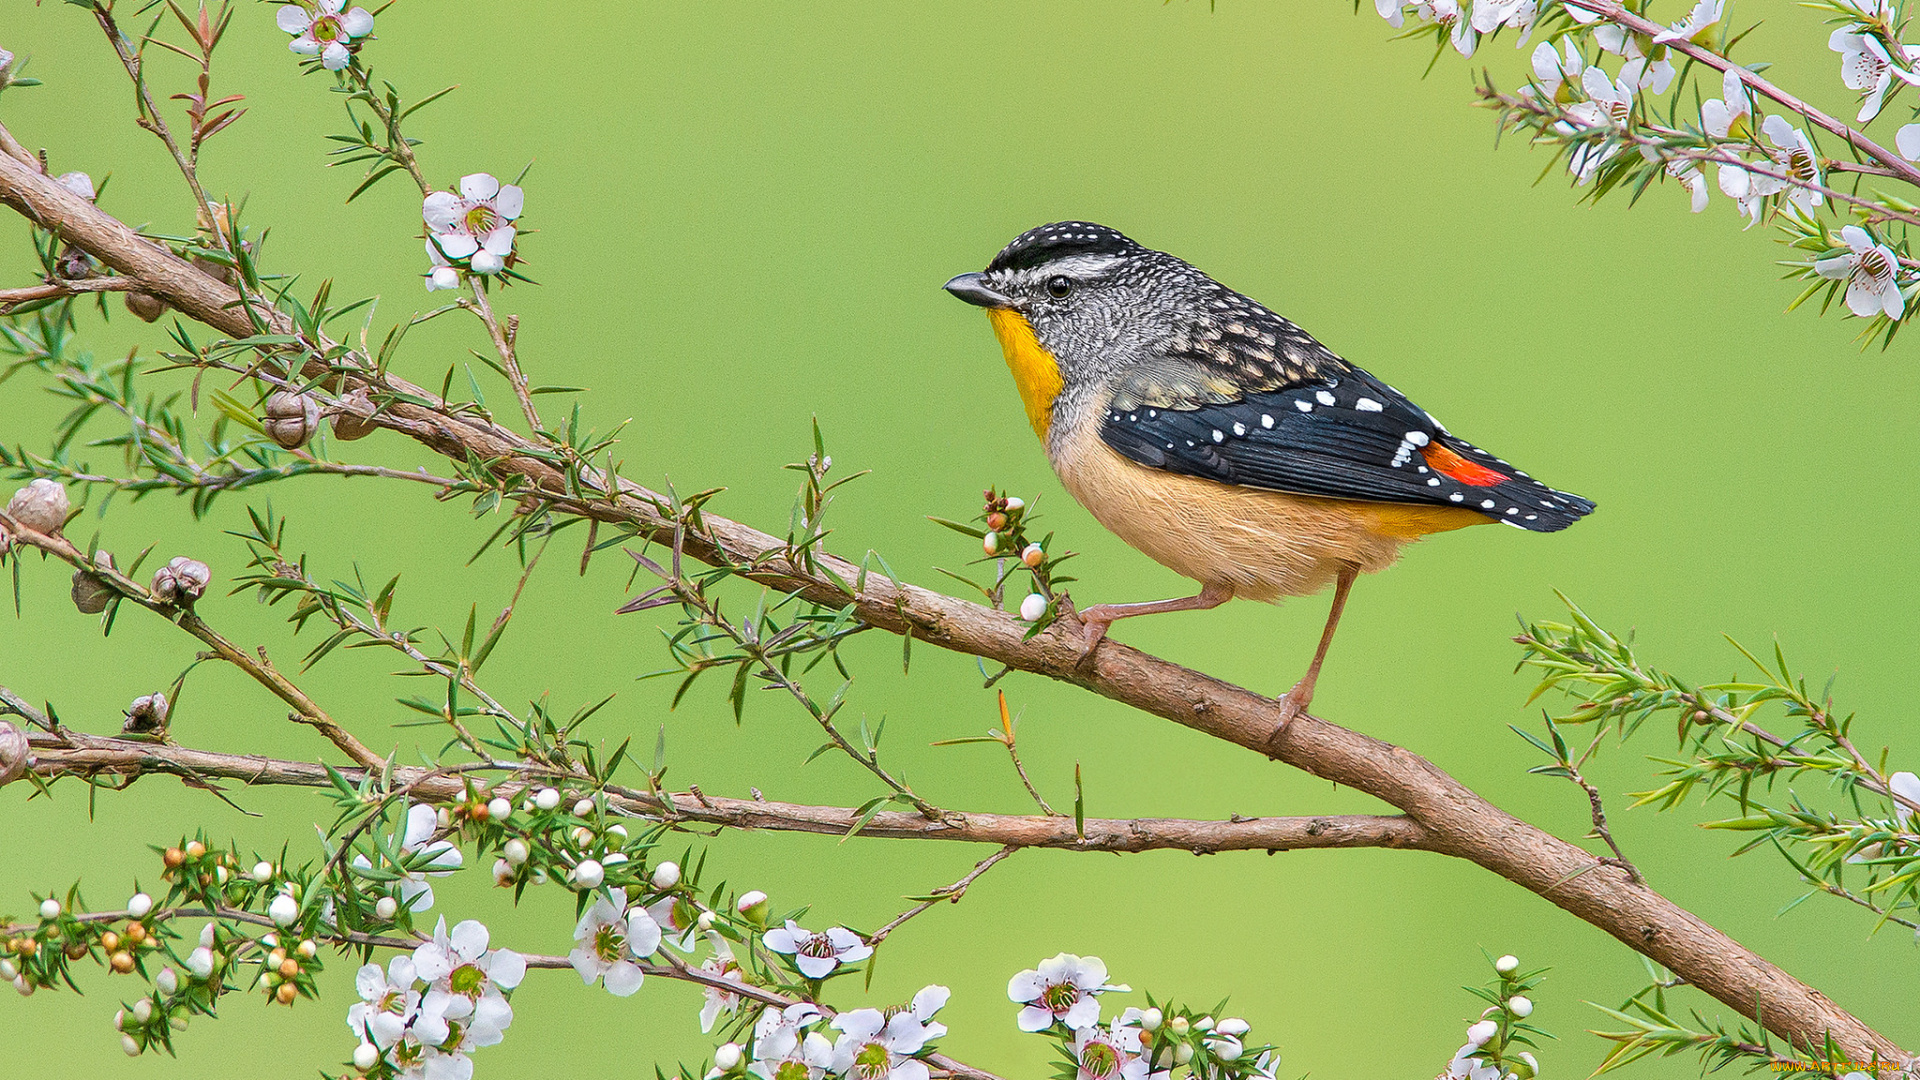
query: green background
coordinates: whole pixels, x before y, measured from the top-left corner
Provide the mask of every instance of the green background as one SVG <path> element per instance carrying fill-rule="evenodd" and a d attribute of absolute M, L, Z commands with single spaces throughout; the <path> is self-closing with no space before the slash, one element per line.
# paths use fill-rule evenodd
<path fill-rule="evenodd" d="M 1158 598 L 1190 587 L 1106 534 L 1062 493 L 1034 442 L 984 319 L 937 289 L 1035 223 L 1083 216 L 1173 251 L 1289 316 L 1480 443 L 1601 507 L 1564 535 L 1489 529 L 1442 536 L 1359 586 L 1315 703 L 1322 715 L 1422 752 L 1505 808 L 1571 839 L 1587 830 L 1585 800 L 1568 784 L 1524 775 L 1539 758 L 1506 725 L 1538 723 L 1510 641 L 1515 613 L 1552 618 L 1562 588 L 1664 665 L 1704 681 L 1741 672 L 1722 631 L 1764 648 L 1771 635 L 1863 718 L 1858 740 L 1913 767 L 1906 689 L 1915 644 L 1913 368 L 1909 346 L 1859 353 L 1848 321 L 1789 313 L 1768 230 L 1745 231 L 1723 197 L 1695 218 L 1673 184 L 1593 208 L 1578 205 L 1545 152 L 1495 143 L 1492 116 L 1470 107 L 1470 72 L 1485 62 L 1511 86 L 1526 55 L 1496 41 L 1470 64 L 1406 41 L 1344 3 L 710 3 L 404 4 L 382 14 L 365 58 L 412 99 L 456 81 L 462 88 L 413 124 L 430 178 L 528 172 L 523 251 L 540 286 L 506 292 L 535 381 L 591 386 L 585 412 L 602 429 L 623 420 L 626 471 L 643 482 L 728 487 L 717 512 L 780 532 L 815 415 L 840 469 L 872 468 L 835 506 L 836 550 L 878 550 L 909 579 L 937 587 L 973 550 L 922 516 L 970 517 L 989 483 L 1028 495 L 1070 548 L 1081 602 Z M 1380 851 L 1118 857 L 1027 851 L 888 941 L 868 1001 L 897 1001 L 928 980 L 952 985 L 947 1051 L 1009 1077 L 1038 1075 L 1045 1044 L 1015 1032 L 1005 979 L 1060 949 L 1104 957 L 1117 981 L 1205 1006 L 1223 998 L 1284 1050 L 1287 1076 L 1431 1076 L 1460 1042 L 1489 949 L 1554 969 L 1537 995 L 1550 1075 L 1588 1072 L 1603 1048 L 1583 1032 L 1644 979 L 1639 959 L 1606 936 L 1479 868 L 1427 854 Z M 672 782 L 718 794 L 857 804 L 874 790 L 861 772 L 830 756 L 800 767 L 819 736 L 789 702 L 760 696 L 736 728 L 715 682 L 669 713 L 667 684 L 633 679 L 662 665 L 657 614 L 619 618 L 625 559 L 604 555 L 582 579 L 574 532 L 548 556 L 486 681 L 508 703 L 548 693 L 561 710 L 617 692 L 590 732 L 647 746 L 665 723 Z M 301 77 L 267 6 L 242 4 L 216 67 L 215 92 L 245 92 L 252 111 L 207 151 L 207 187 L 245 200 L 271 269 L 336 280 L 335 297 L 380 294 L 377 327 L 426 308 L 417 195 L 399 176 L 347 207 L 355 175 L 321 168 L 341 111 L 325 77 Z M 1920 1044 L 1913 943 L 1836 900 L 1777 913 L 1801 891 L 1780 864 L 1692 826 L 1711 813 L 1626 811 L 1670 745 L 1654 730 L 1596 764 L 1622 842 L 1658 888 L 1909 1046 Z M 1034 779 L 1061 806 L 1081 764 L 1089 815 L 1193 817 L 1380 810 L 1368 799 L 1062 685 L 1017 675 L 1005 681 Z M 243 792 L 251 817 L 160 779 L 88 805 L 80 783 L 30 803 L 24 784 L 0 793 L 0 910 L 79 879 L 100 906 L 157 880 L 152 845 L 196 829 L 310 856 L 325 801 L 303 793 Z M 108 1027 L 121 985 L 95 973 L 86 993 L 4 1000 L 8 1070 L 40 1076 L 310 1075 L 349 1056 L 350 961 L 334 959 L 322 1003 L 272 1010 L 243 995 L 178 1039 L 181 1063 L 124 1059 Z M 188 200 L 157 144 L 132 126 L 129 90 L 85 11 L 13 2 L 0 37 L 47 86 L 5 94 L 0 118 L 61 170 L 112 174 L 102 206 L 168 233 L 192 227 Z M 457 630 L 472 603 L 497 611 L 515 571 L 502 554 L 459 565 L 494 526 L 409 485 L 307 479 L 271 493 L 317 575 L 403 576 L 397 619 Z M 179 632 L 129 612 L 107 641 L 66 603 L 67 573 L 27 559 L 23 618 L 0 620 L 0 681 L 88 730 L 111 731 L 131 698 L 168 685 L 192 655 Z M 904 679 L 893 639 L 851 647 L 860 667 L 848 714 L 888 717 L 886 755 L 927 798 L 953 808 L 1021 812 L 1030 805 L 993 747 L 929 748 L 994 722 L 972 660 L 921 647 Z M 477 1055 L 478 1074 L 651 1075 L 653 1064 L 704 1058 L 693 989 L 659 981 L 620 1001 L 560 971 L 528 980 L 505 1044 Z M 987 852 L 960 846 L 767 834 L 716 840 L 709 870 L 831 920 L 871 929 Z M 1298 676 L 1325 612 L 1318 598 L 1129 622 L 1116 637 L 1271 694 Z M 185 744 L 312 758 L 324 748 L 239 674 L 209 666 L 195 674 L 174 731 Z M 202 523 L 164 496 L 98 521 L 105 547 L 198 555 L 222 575 L 240 572 L 243 500 L 226 497 Z M 414 754 L 391 658 L 362 651 L 332 658 L 303 683 L 368 742 Z M 1851 116 L 1818 16 L 1787 3 L 1748 3 L 1734 17 L 1768 20 L 1742 54 L 1781 60 L 1780 77 Z M 440 884 L 440 912 L 488 921 L 501 944 L 563 953 L 572 909 L 554 889 L 513 910 L 479 868 Z M 272 609 L 221 597 L 202 608 L 237 641 L 264 644 L 286 669 L 304 650 Z M 428 383 L 484 339 L 451 317 L 416 330 L 397 368 Z M 42 449 L 59 406 L 19 377 L 0 390 L 0 439 Z M 388 434 L 340 448 L 343 459 L 413 465 L 429 458 Z M 162 339 L 117 311 L 88 341 L 104 355 Z M 24 227 L 10 225 L 7 282 L 29 281 Z M 156 87 L 186 89 L 186 65 L 159 55 Z M 1641 1067 L 1645 1076 L 1695 1075 L 1684 1059 Z"/>

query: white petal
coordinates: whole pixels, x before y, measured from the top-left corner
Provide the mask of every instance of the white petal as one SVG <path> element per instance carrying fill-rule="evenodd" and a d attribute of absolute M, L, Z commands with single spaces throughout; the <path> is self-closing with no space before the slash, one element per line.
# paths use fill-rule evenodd
<path fill-rule="evenodd" d="M 1863 253 L 1871 249 L 1875 246 L 1873 239 L 1865 230 L 1856 225 L 1846 225 L 1841 231 L 1842 240 L 1853 251 L 1857 253 Z"/>
<path fill-rule="evenodd" d="M 640 988 L 644 979 L 644 974 L 638 966 L 628 961 L 621 961 L 612 965 L 605 974 L 604 983 L 607 990 L 618 997 L 630 996 Z"/>
<path fill-rule="evenodd" d="M 513 989 L 523 980 L 528 966 L 521 954 L 509 949 L 500 949 L 494 953 L 488 969 L 488 974 L 494 984 L 504 989 Z"/>
<path fill-rule="evenodd" d="M 449 938 L 454 954 L 467 961 L 471 961 L 478 958 L 486 951 L 490 936 L 487 928 L 477 920 L 464 920 L 453 928 Z"/>
<path fill-rule="evenodd" d="M 886 1018 L 879 1010 L 871 1008 L 863 1008 L 846 1011 L 835 1018 L 830 1026 L 843 1032 L 852 1038 L 863 1041 L 872 1039 L 880 1033 L 886 1025 Z"/>
<path fill-rule="evenodd" d="M 1881 303 L 1879 294 L 1869 282 L 1857 276 L 1850 281 L 1845 297 L 1847 305 L 1854 315 L 1861 317 L 1870 317 L 1881 312 Z"/>
<path fill-rule="evenodd" d="M 357 970 L 355 980 L 357 993 L 364 1001 L 373 1001 L 384 993 L 387 986 L 384 973 L 378 964 L 368 963 Z"/>
<path fill-rule="evenodd" d="M 279 8 L 276 14 L 276 24 L 282 31 L 292 34 L 302 34 L 311 26 L 312 18 L 305 9 L 297 5 L 288 4 Z"/>
<path fill-rule="evenodd" d="M 930 1080 L 930 1071 L 927 1065 L 917 1059 L 908 1059 L 897 1064 L 890 1070 L 887 1080 Z"/>
<path fill-rule="evenodd" d="M 642 957 L 650 955 L 657 950 L 662 936 L 661 929 L 652 917 L 643 909 L 634 909 L 627 914 L 627 949 L 633 956 Z"/>
<path fill-rule="evenodd" d="M 941 1010 L 949 999 L 951 994 L 950 988 L 940 985 L 929 985 L 915 994 L 910 1007 L 913 1015 L 924 1022 Z M 1916 780 L 1916 785 L 1920 785 L 1920 780 Z"/>
<path fill-rule="evenodd" d="M 407 808 L 404 818 L 405 824 L 402 840 L 402 847 L 409 850 L 416 850 L 430 838 L 437 827 L 437 812 L 433 806 L 426 804 L 412 804 Z"/>
<path fill-rule="evenodd" d="M 1053 1025 L 1054 1018 L 1051 1012 L 1037 1006 L 1028 1005 L 1020 1011 L 1017 1018 L 1017 1025 L 1021 1031 L 1031 1033 L 1045 1031 Z"/>
<path fill-rule="evenodd" d="M 1853 267 L 1858 261 L 1856 256 L 1843 255 L 1831 258 L 1818 260 L 1814 263 L 1814 268 L 1820 276 L 1832 279 L 1847 278 L 1851 273 Z"/>
<path fill-rule="evenodd" d="M 324 15 L 338 15 L 344 5 L 344 0 L 318 0 L 318 9 Z"/>
<path fill-rule="evenodd" d="M 500 184 L 491 174 L 478 173 L 462 176 L 458 185 L 461 195 L 467 199 L 477 201 L 489 199 L 495 196 L 500 190 Z"/>
<path fill-rule="evenodd" d="M 596 955 L 585 949 L 577 948 L 570 951 L 568 958 L 570 963 L 582 978 L 584 983 L 591 985 L 601 973 L 601 966 Z"/>
<path fill-rule="evenodd" d="M 1008 985 L 1008 995 L 1011 1000 L 1018 1003 L 1031 1002 L 1037 998 L 1045 988 L 1047 982 L 1038 971 L 1030 969 L 1020 972 L 1011 978 Z"/>
<path fill-rule="evenodd" d="M 343 31 L 353 38 L 363 37 L 372 30 L 374 20 L 372 15 L 363 8 L 355 7 L 346 12 L 340 21 Z"/>
<path fill-rule="evenodd" d="M 322 53 L 322 66 L 328 70 L 336 71 L 341 70 L 348 66 L 351 61 L 351 54 L 344 44 L 337 40 L 327 44 Z"/>
<path fill-rule="evenodd" d="M 296 54 L 307 56 L 315 55 L 321 50 L 317 41 L 307 34 L 303 34 L 289 42 L 289 49 Z"/>
<path fill-rule="evenodd" d="M 507 225 L 489 230 L 481 239 L 481 249 L 493 255 L 503 257 L 512 251 L 516 230 L 513 226 Z"/>
<path fill-rule="evenodd" d="M 1718 99 L 1711 99 L 1704 102 L 1701 107 L 1702 125 L 1707 132 L 1717 138 L 1727 137 L 1732 121 L 1732 114 L 1725 103 Z"/>
<path fill-rule="evenodd" d="M 816 979 L 823 978 L 834 970 L 838 965 L 838 961 L 831 957 L 816 957 L 803 954 L 795 954 L 795 963 L 802 974 L 809 978 Z"/>
<path fill-rule="evenodd" d="M 463 259 L 468 258 L 481 249 L 479 243 L 471 234 L 462 232 L 435 233 L 433 240 L 448 259 Z"/>
<path fill-rule="evenodd" d="M 502 185 L 494 201 L 494 208 L 499 215 L 508 220 L 514 220 L 522 214 L 524 203 L 524 191 L 516 185 Z"/>

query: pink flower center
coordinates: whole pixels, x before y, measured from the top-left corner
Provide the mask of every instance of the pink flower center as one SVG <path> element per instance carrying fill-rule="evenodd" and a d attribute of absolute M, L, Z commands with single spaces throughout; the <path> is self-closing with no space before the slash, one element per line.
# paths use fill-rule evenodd
<path fill-rule="evenodd" d="M 328 43 L 348 37 L 338 18 L 332 15 L 323 15 L 313 20 L 308 32 L 317 42 Z"/>
<path fill-rule="evenodd" d="M 1082 995 L 1078 987 L 1070 983 L 1051 983 L 1043 989 L 1039 999 L 1043 1006 L 1056 1015 L 1063 1015 L 1079 1002 Z"/>
<path fill-rule="evenodd" d="M 816 958 L 837 958 L 838 951 L 827 934 L 812 934 L 797 945 L 797 952 L 801 955 Z"/>
<path fill-rule="evenodd" d="M 1858 261 L 1858 276 L 1862 276 L 1871 281 L 1892 277 L 1892 270 L 1886 258 L 1879 249 L 1875 248 L 1861 254 Z"/>
<path fill-rule="evenodd" d="M 477 236 L 491 231 L 495 226 L 498 216 L 492 207 L 484 203 L 478 203 L 469 208 L 463 217 L 462 222 L 466 230 Z"/>

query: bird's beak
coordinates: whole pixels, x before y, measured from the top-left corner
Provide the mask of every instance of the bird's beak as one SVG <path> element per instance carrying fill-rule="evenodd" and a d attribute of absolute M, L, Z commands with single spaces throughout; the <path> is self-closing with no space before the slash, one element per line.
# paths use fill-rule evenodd
<path fill-rule="evenodd" d="M 954 277 L 944 285 L 944 289 L 956 297 L 970 304 L 989 309 L 1007 309 L 1013 306 L 1012 300 L 987 285 L 985 275 L 980 273 L 968 273 Z"/>

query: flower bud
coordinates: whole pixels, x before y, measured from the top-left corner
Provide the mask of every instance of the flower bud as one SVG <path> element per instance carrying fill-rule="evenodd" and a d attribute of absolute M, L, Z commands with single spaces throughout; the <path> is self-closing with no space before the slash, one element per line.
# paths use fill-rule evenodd
<path fill-rule="evenodd" d="M 356 1048 L 353 1055 L 353 1065 L 364 1072 L 373 1069 L 378 1063 L 381 1056 L 379 1049 L 373 1044 L 368 1042 L 362 1042 Z"/>
<path fill-rule="evenodd" d="M 1499 957 L 1494 964 L 1496 972 L 1502 975 L 1509 975 L 1517 970 L 1519 962 L 1516 956 L 1510 954 Z"/>
<path fill-rule="evenodd" d="M 736 911 L 742 916 L 756 923 L 764 920 L 767 914 L 769 898 L 765 892 L 758 890 L 751 890 L 739 896 L 736 903 Z"/>
<path fill-rule="evenodd" d="M 515 874 L 514 866 L 503 858 L 495 859 L 492 869 L 493 876 L 496 886 L 504 887 L 512 884 Z"/>
<path fill-rule="evenodd" d="M 487 808 L 489 819 L 497 823 L 503 823 L 511 817 L 513 807 L 511 802 L 505 798 L 496 796 L 488 801 Z"/>
<path fill-rule="evenodd" d="M 1191 1023 L 1187 1017 L 1176 1016 L 1167 1025 L 1170 1031 L 1176 1036 L 1185 1036 L 1191 1028 Z"/>
<path fill-rule="evenodd" d="M 17 992 L 23 997 L 32 995 L 37 987 L 27 979 L 25 975 L 21 974 L 15 977 L 13 984 Z"/>
<path fill-rule="evenodd" d="M 169 309 L 165 302 L 147 293 L 129 290 L 123 297 L 123 304 L 128 311 L 145 322 L 155 322 Z"/>
<path fill-rule="evenodd" d="M 572 812 L 574 816 L 582 818 L 592 817 L 595 808 L 593 800 L 589 798 L 581 798 L 572 805 Z"/>
<path fill-rule="evenodd" d="M 985 554 L 991 556 L 997 554 L 999 550 L 1000 538 L 997 531 L 989 531 L 982 537 L 982 547 Z"/>
<path fill-rule="evenodd" d="M 1184 1065 L 1191 1061 L 1195 1052 L 1191 1043 L 1181 1042 L 1174 1047 L 1174 1060 L 1176 1065 Z"/>
<path fill-rule="evenodd" d="M 44 535 L 57 535 L 67 519 L 71 509 L 68 497 L 63 486 L 54 480 L 42 478 L 32 481 L 13 495 L 7 504 L 6 513 L 21 526 Z"/>
<path fill-rule="evenodd" d="M 709 910 L 702 910 L 699 915 L 696 921 L 697 928 L 701 931 L 706 931 L 711 930 L 717 920 L 715 913 Z"/>
<path fill-rule="evenodd" d="M 9 721 L 0 720 L 0 787 L 25 775 L 32 763 L 30 743 L 25 733 L 17 726 Z"/>
<path fill-rule="evenodd" d="M 189 606 L 203 594 L 211 579 L 210 569 L 206 564 L 181 555 L 154 573 L 150 588 L 155 597 L 163 603 Z"/>
<path fill-rule="evenodd" d="M 203 945 L 192 950 L 188 955 L 185 962 L 188 972 L 195 980 L 204 981 L 210 977 L 214 969 L 214 956 L 210 948 Z"/>
<path fill-rule="evenodd" d="M 97 196 L 95 187 L 88 173 L 78 171 L 72 171 L 60 175 L 54 178 L 54 182 L 71 193 L 90 202 L 94 201 Z"/>
<path fill-rule="evenodd" d="M 1482 1020 L 1471 1025 L 1467 1032 L 1467 1039 L 1470 1044 L 1476 1047 L 1483 1046 L 1498 1034 L 1499 1026 L 1494 1020 Z"/>
<path fill-rule="evenodd" d="M 717 1048 L 714 1054 L 714 1064 L 721 1072 L 731 1072 L 740 1065 L 743 1055 L 742 1048 L 736 1043 L 728 1042 Z"/>
<path fill-rule="evenodd" d="M 135 1002 L 132 1007 L 132 1014 L 137 1023 L 143 1025 L 151 1019 L 153 1011 L 153 1002 L 151 998 L 143 997 Z"/>
<path fill-rule="evenodd" d="M 587 859 L 580 862 L 574 869 L 572 875 L 575 884 L 580 888 L 591 889 L 599 887 L 604 882 L 604 869 L 601 863 L 592 859 Z"/>
<path fill-rule="evenodd" d="M 151 912 L 154 902 L 150 895 L 142 892 L 132 895 L 127 904 L 127 910 L 130 916 L 135 919 L 142 919 Z"/>
<path fill-rule="evenodd" d="M 514 866 L 522 865 L 527 861 L 530 855 L 530 848 L 524 840 L 517 837 L 508 840 L 503 847 L 503 856 L 506 862 Z"/>
<path fill-rule="evenodd" d="M 1021 603 L 1019 614 L 1022 620 L 1031 623 L 1036 622 L 1042 618 L 1046 613 L 1049 601 L 1045 595 L 1038 593 L 1029 594 Z"/>
<path fill-rule="evenodd" d="M 605 831 L 610 840 L 617 839 L 620 843 L 624 843 L 628 838 L 628 832 L 625 827 L 617 822 L 608 826 Z"/>
<path fill-rule="evenodd" d="M 987 515 L 985 521 L 989 529 L 996 532 L 1003 529 L 1010 523 L 1006 514 L 997 511 Z"/>
<path fill-rule="evenodd" d="M 147 733 L 161 730 L 165 727 L 170 711 L 170 704 L 165 694 L 158 692 L 135 699 L 130 705 L 125 715 L 123 733 Z"/>
<path fill-rule="evenodd" d="M 11 81 L 9 77 L 15 58 L 14 54 L 4 49 L 0 49 L 0 87 L 4 86 Z"/>
<path fill-rule="evenodd" d="M 538 809 L 544 811 L 550 811 L 557 808 L 561 800 L 561 794 L 553 788 L 544 788 L 535 794 L 535 804 Z"/>
<path fill-rule="evenodd" d="M 112 952 L 109 958 L 109 967 L 114 973 L 123 974 L 130 973 L 134 968 L 134 960 L 131 952 L 124 950 Z"/>
<path fill-rule="evenodd" d="M 260 860 L 254 865 L 249 876 L 251 880 L 257 883 L 264 884 L 271 881 L 275 874 L 275 868 L 271 862 Z"/>
<path fill-rule="evenodd" d="M 138 1057 L 142 1052 L 140 1044 L 132 1034 L 122 1034 L 121 1039 L 121 1047 L 126 1054 L 131 1057 Z"/>
<path fill-rule="evenodd" d="M 1234 1016 L 1220 1021 L 1213 1030 L 1221 1034 L 1237 1037 L 1246 1034 L 1250 1029 L 1250 1024 L 1245 1020 Z"/>
<path fill-rule="evenodd" d="M 299 903 L 290 894 L 280 893 L 270 904 L 268 914 L 275 924 L 282 926 L 290 925 L 297 918 L 299 911 Z"/>
<path fill-rule="evenodd" d="M 425 285 L 428 291 L 450 290 L 459 287 L 459 274 L 452 266 L 441 266 L 433 269 L 425 280 Z"/>
<path fill-rule="evenodd" d="M 1045 551 L 1039 543 L 1031 543 L 1021 552 L 1021 560 L 1027 567 L 1034 568 L 1040 566 L 1045 559 Z"/>
<path fill-rule="evenodd" d="M 179 985 L 178 974 L 170 967 L 163 967 L 155 977 L 154 982 L 155 987 L 163 994 L 171 996 L 177 991 Z"/>
<path fill-rule="evenodd" d="M 363 438 L 378 429 L 378 425 L 362 417 L 361 410 L 370 415 L 376 410 L 366 389 L 359 388 L 346 395 L 341 406 L 336 406 L 331 415 L 334 438 L 343 441 L 351 441 Z"/>
<path fill-rule="evenodd" d="M 677 864 L 670 861 L 665 861 L 656 866 L 651 877 L 651 881 L 656 888 L 664 890 L 673 888 L 681 881 L 681 870 Z"/>
<path fill-rule="evenodd" d="M 1539 1066 L 1536 1058 L 1531 1053 L 1522 1051 L 1516 1055 L 1523 1064 L 1515 1063 L 1514 1073 L 1521 1080 L 1531 1080 L 1539 1074 Z"/>
<path fill-rule="evenodd" d="M 0 979 L 9 981 L 18 976 L 19 972 L 17 965 L 10 959 L 0 959 Z"/>
<path fill-rule="evenodd" d="M 207 849 L 204 843 L 196 839 L 187 842 L 184 849 L 187 856 L 191 858 L 197 859 L 203 856 L 207 853 Z"/>
<path fill-rule="evenodd" d="M 306 444 L 319 426 L 319 406 L 312 396 L 283 390 L 268 395 L 264 404 L 263 427 L 274 442 L 286 449 L 296 449 Z"/>
<path fill-rule="evenodd" d="M 1008 514 L 1013 515 L 1017 515 L 1024 510 L 1025 504 L 1020 497 L 1009 496 L 1004 499 L 1004 507 Z"/>
<path fill-rule="evenodd" d="M 295 999 L 298 992 L 294 983 L 286 982 L 281 984 L 275 993 L 275 998 L 280 1004 L 291 1005 Z"/>
<path fill-rule="evenodd" d="M 97 614 L 105 610 L 117 592 L 105 580 L 86 570 L 75 570 L 72 577 L 71 598 L 77 609 L 82 613 Z M 96 567 L 109 570 L 114 569 L 113 557 L 107 552 L 102 550 L 94 552 L 93 561 Z"/>
<path fill-rule="evenodd" d="M 398 902 L 392 896 L 383 896 L 375 903 L 375 910 L 376 916 L 384 921 L 391 921 L 398 915 Z"/>
<path fill-rule="evenodd" d="M 214 946 L 216 939 L 215 931 L 216 927 L 214 923 L 208 923 L 203 926 L 197 942 L 198 946 L 210 948 Z"/>
<path fill-rule="evenodd" d="M 1530 999 L 1522 995 L 1514 995 L 1506 1002 L 1506 1010 L 1515 1017 L 1524 1018 L 1530 1015 L 1534 1007 Z"/>
<path fill-rule="evenodd" d="M 629 856 L 622 852 L 616 851 L 606 854 L 601 861 L 607 867 L 611 867 L 624 864 L 630 861 Z"/>
<path fill-rule="evenodd" d="M 1151 1032 L 1158 1030 L 1163 1022 L 1163 1012 L 1159 1009 L 1150 1007 L 1141 1014 L 1139 1023 L 1142 1031 Z"/>
<path fill-rule="evenodd" d="M 575 826 L 569 833 L 569 838 L 575 846 L 584 848 L 591 844 L 594 838 L 593 830 L 585 826 Z"/>
<path fill-rule="evenodd" d="M 39 914 L 42 920 L 54 920 L 62 913 L 62 906 L 57 899 L 49 897 L 39 904 Z"/>
<path fill-rule="evenodd" d="M 311 939 L 303 939 L 297 946 L 296 951 L 301 958 L 308 959 L 312 959 L 317 953 L 317 943 Z"/>
<path fill-rule="evenodd" d="M 262 936 L 259 940 L 259 944 L 270 949 L 276 949 L 280 946 L 277 934 L 269 933 Z"/>

